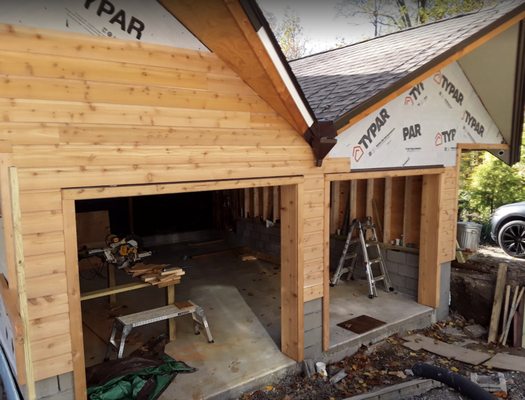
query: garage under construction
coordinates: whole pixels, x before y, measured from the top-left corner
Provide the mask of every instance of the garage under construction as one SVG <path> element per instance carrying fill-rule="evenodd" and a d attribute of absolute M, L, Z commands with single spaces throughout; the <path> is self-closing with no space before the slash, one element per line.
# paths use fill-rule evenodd
<path fill-rule="evenodd" d="M 232 397 L 269 379 L 295 370 L 304 358 L 339 359 L 360 345 L 380 339 L 397 330 L 424 326 L 447 315 L 450 262 L 455 258 L 458 178 L 458 158 L 463 150 L 489 150 L 511 165 L 519 159 L 524 87 L 524 4 L 507 1 L 492 9 L 414 28 L 287 63 L 258 5 L 253 1 L 68 1 L 31 1 L 34 13 L 24 13 L 13 0 L 0 3 L 0 203 L 2 222 L 0 285 L 0 341 L 14 382 L 28 399 L 87 399 L 96 366 L 113 366 L 143 352 L 149 342 L 170 366 L 179 361 L 176 380 L 164 382 L 162 399 Z"/>

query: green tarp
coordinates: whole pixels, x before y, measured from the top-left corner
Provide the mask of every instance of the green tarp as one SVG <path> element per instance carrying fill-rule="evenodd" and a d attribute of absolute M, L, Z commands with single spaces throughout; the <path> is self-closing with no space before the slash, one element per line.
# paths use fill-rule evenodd
<path fill-rule="evenodd" d="M 151 367 L 132 373 L 114 378 L 102 385 L 98 386 L 93 386 L 88 388 L 88 398 L 91 400 L 128 400 L 137 399 L 137 396 L 143 388 L 150 378 L 154 386 L 148 396 L 143 399 L 156 400 L 178 373 L 183 373 L 194 372 L 195 368 L 190 367 L 184 363 L 176 360 L 166 355 L 163 356 L 164 363 L 157 367 Z"/>

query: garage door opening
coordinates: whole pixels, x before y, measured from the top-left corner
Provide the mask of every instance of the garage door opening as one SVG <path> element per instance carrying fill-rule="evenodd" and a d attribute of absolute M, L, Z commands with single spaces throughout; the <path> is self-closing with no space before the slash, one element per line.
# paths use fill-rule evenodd
<path fill-rule="evenodd" d="M 419 261 L 419 252 L 422 176 L 410 176 L 336 181 L 331 183 L 330 214 L 330 348 L 334 349 L 356 340 L 370 341 L 385 328 L 394 326 L 402 321 L 415 317 L 426 320 L 430 318 L 430 308 L 417 304 Z M 345 243 L 353 223 L 356 219 L 365 227 L 369 221 L 373 224 L 377 239 L 378 247 L 374 245 L 372 229 L 364 229 L 363 234 L 368 250 L 369 260 L 379 261 L 371 264 L 374 276 L 380 276 L 379 260 L 381 259 L 389 277 L 393 291 L 388 290 L 383 280 L 376 282 L 377 297 L 369 298 L 370 292 L 363 255 L 362 244 L 359 238 L 359 229 L 353 229 L 353 234 L 343 265 L 351 270 L 337 274 L 337 268 L 344 251 Z M 380 248 L 381 258 L 376 251 Z"/>
<path fill-rule="evenodd" d="M 177 375 L 176 382 L 167 389 L 168 396 L 185 396 L 197 390 L 196 395 L 209 395 L 220 392 L 267 373 L 294 365 L 294 361 L 281 352 L 281 348 L 289 355 L 292 332 L 282 327 L 281 320 L 286 320 L 294 307 L 297 315 L 296 295 L 287 287 L 293 283 L 281 279 L 282 273 L 298 267 L 288 256 L 281 264 L 281 235 L 293 247 L 296 239 L 290 240 L 288 232 L 295 223 L 287 216 L 294 213 L 295 202 L 288 202 L 281 207 L 280 188 L 276 186 L 226 190 L 208 190 L 160 195 L 108 197 L 101 199 L 83 199 L 75 201 L 79 260 L 79 281 L 81 297 L 84 366 L 89 367 L 103 361 L 115 317 L 158 308 L 174 301 L 166 285 L 147 284 L 133 274 L 133 269 L 109 267 L 102 256 L 92 252 L 108 246 L 106 242 L 108 234 L 138 242 L 138 254 L 152 252 L 138 263 L 160 265 L 164 268 L 180 267 L 184 272 L 179 283 L 173 285 L 175 302 L 190 301 L 204 310 L 215 343 L 208 343 L 205 333 L 195 336 L 191 317 L 187 316 L 175 319 L 174 339 L 166 347 L 167 354 L 198 369 L 197 373 Z M 126 341 L 124 356 L 132 352 L 148 340 L 171 330 L 166 320 L 132 329 Z M 293 198 L 297 185 L 286 185 L 285 196 Z M 111 289 L 127 286 L 132 289 L 119 292 Z M 91 295 L 104 291 L 106 295 Z M 286 227 L 281 231 L 283 218 Z"/>

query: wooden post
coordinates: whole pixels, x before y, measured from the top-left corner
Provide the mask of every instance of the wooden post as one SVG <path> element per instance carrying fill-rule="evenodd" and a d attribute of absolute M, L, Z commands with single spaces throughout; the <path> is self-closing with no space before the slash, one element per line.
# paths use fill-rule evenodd
<path fill-rule="evenodd" d="M 357 199 L 358 194 L 357 192 L 358 182 L 357 180 L 353 180 L 349 182 L 350 191 L 349 196 L 349 209 L 348 226 L 350 226 L 352 221 L 357 218 L 358 218 L 357 211 L 358 197 Z"/>
<path fill-rule="evenodd" d="M 284 354 L 297 361 L 302 361 L 304 357 L 304 270 L 303 238 L 303 221 L 304 193 L 303 184 L 281 186 L 281 349 Z"/>
<path fill-rule="evenodd" d="M 503 299 L 503 295 L 505 287 L 507 270 L 507 264 L 501 263 L 500 262 L 498 271 L 493 304 L 491 317 L 488 336 L 488 344 L 497 341 L 497 336 L 501 312 L 501 308 Z"/>
<path fill-rule="evenodd" d="M 421 220 L 420 243 L 419 276 L 418 289 L 418 303 L 435 308 L 439 307 L 440 299 L 440 290 L 441 268 L 439 253 L 440 234 L 440 219 L 441 205 L 440 196 L 442 179 L 442 175 L 427 175 L 423 176 L 422 191 Z"/>
<path fill-rule="evenodd" d="M 167 305 L 171 305 L 175 304 L 175 285 L 170 285 L 166 287 L 166 289 Z M 175 318 L 172 318 L 168 320 L 168 324 L 169 340 L 171 341 L 175 340 L 176 336 L 176 329 Z"/>
<path fill-rule="evenodd" d="M 17 286 L 19 301 L 19 310 L 23 328 L 23 341 L 25 373 L 28 400 L 32 400 L 36 399 L 36 393 L 30 337 L 30 326 L 28 314 L 28 308 L 26 288 L 25 267 L 25 263 L 21 222 L 21 214 L 19 196 L 19 191 L 18 176 L 16 167 L 9 167 L 9 176 L 11 200 L 11 206 L 13 226 L 13 238 L 14 240 Z"/>
<path fill-rule="evenodd" d="M 274 186 L 273 189 L 273 193 L 272 214 L 272 218 L 273 222 L 277 221 L 280 217 L 279 216 L 279 186 Z"/>
<path fill-rule="evenodd" d="M 249 188 L 245 188 L 244 191 L 244 218 L 248 218 L 250 214 L 250 190 Z"/>
<path fill-rule="evenodd" d="M 340 185 L 341 185 L 340 181 L 335 181 L 331 183 L 332 187 L 331 194 L 331 201 L 329 209 L 330 213 L 330 218 L 329 222 L 330 228 L 330 233 L 335 234 L 340 225 L 339 212 L 340 197 L 339 195 L 340 189 Z"/>
<path fill-rule="evenodd" d="M 269 216 L 269 188 L 267 187 L 263 187 L 262 190 L 262 215 L 264 220 L 267 220 Z"/>
<path fill-rule="evenodd" d="M 405 247 L 408 242 L 419 246 L 420 217 L 421 199 L 421 184 L 422 180 L 420 176 L 407 176 L 405 182 L 404 206 L 403 217 L 403 240 Z"/>
<path fill-rule="evenodd" d="M 4 243 L 14 243 L 12 214 L 10 181 L 9 172 L 9 168 L 11 164 L 11 154 L 0 154 L 0 203 L 4 233 Z M 14 246 L 9 245 L 4 248 L 7 267 L 7 277 L 10 289 L 16 290 L 17 286 L 17 280 L 16 263 Z"/>
<path fill-rule="evenodd" d="M 322 320 L 323 327 L 322 331 L 323 351 L 328 351 L 330 346 L 330 290 L 329 282 L 330 278 L 329 274 L 330 260 L 330 234 L 331 230 L 330 223 L 331 215 L 337 215 L 336 210 L 331 210 L 331 201 L 330 190 L 331 186 L 329 181 L 325 181 L 324 186 L 324 210 L 323 233 L 323 287 Z M 337 193 L 332 192 L 332 197 L 339 197 L 333 195 Z"/>
<path fill-rule="evenodd" d="M 64 228 L 65 248 L 67 288 L 68 296 L 72 354 L 75 399 L 78 400 L 86 399 L 87 395 L 86 390 L 85 366 L 82 323 L 82 313 L 80 299 L 80 292 L 77 241 L 76 232 L 76 222 L 75 201 L 71 199 L 62 199 L 62 205 Z"/>
<path fill-rule="evenodd" d="M 385 180 L 384 208 L 383 225 L 383 243 L 389 243 L 392 238 L 391 229 L 391 225 L 392 217 L 391 219 L 392 209 L 391 207 L 392 203 L 392 186 L 393 182 L 391 177 L 387 177 Z"/>
<path fill-rule="evenodd" d="M 252 217 L 258 218 L 261 214 L 261 208 L 259 198 L 259 189 L 261 188 L 256 187 L 252 189 L 253 191 L 253 213 Z"/>
<path fill-rule="evenodd" d="M 374 179 L 367 179 L 366 182 L 366 206 L 365 212 L 366 216 L 370 216 L 373 217 L 373 205 L 372 201 L 374 197 L 374 193 L 375 181 Z"/>

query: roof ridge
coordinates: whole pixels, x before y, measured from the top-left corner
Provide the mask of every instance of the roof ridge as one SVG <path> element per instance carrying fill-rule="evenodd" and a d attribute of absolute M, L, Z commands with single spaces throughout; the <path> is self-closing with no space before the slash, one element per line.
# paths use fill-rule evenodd
<path fill-rule="evenodd" d="M 452 17 L 419 25 L 388 33 L 380 36 L 374 37 L 364 40 L 339 47 L 322 51 L 317 53 L 310 54 L 293 60 L 289 60 L 289 63 L 291 63 L 324 54 L 341 50 L 345 49 L 365 43 L 398 34 L 426 27 L 456 19 L 462 18 L 464 17 L 487 12 L 492 11 L 496 8 L 497 4 L 496 3 L 493 7 L 476 11 L 456 15 Z M 518 5 L 516 3 L 516 8 Z"/>

